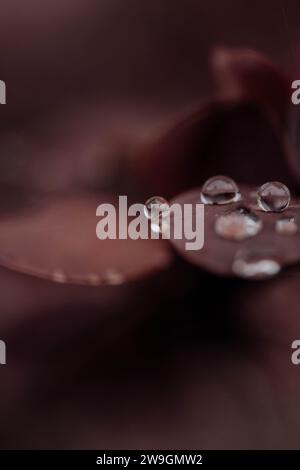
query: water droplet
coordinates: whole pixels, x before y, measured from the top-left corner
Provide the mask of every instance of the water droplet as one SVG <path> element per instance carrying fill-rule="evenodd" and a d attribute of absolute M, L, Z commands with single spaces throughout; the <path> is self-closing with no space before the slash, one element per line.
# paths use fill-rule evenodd
<path fill-rule="evenodd" d="M 282 183 L 278 182 L 268 182 L 261 186 L 258 191 L 258 204 L 261 209 L 268 212 L 280 212 L 286 209 L 289 205 L 291 196 L 289 189 Z"/>
<path fill-rule="evenodd" d="M 285 217 L 276 221 L 276 232 L 282 235 L 294 235 L 298 230 L 298 226 L 296 222 L 294 217 Z"/>
<path fill-rule="evenodd" d="M 279 262 L 275 253 L 266 248 L 262 247 L 258 249 L 249 249 L 239 250 L 236 255 L 234 259 L 232 268 L 234 273 L 240 277 L 250 279 L 266 279 L 270 277 L 274 276 L 280 272 L 281 268 L 280 262 Z"/>
<path fill-rule="evenodd" d="M 90 273 L 88 276 L 88 283 L 91 285 L 96 286 L 100 284 L 101 283 L 101 279 L 99 275 L 95 273 Z"/>
<path fill-rule="evenodd" d="M 255 236 L 261 230 L 262 226 L 262 222 L 256 214 L 249 209 L 244 207 L 240 207 L 223 215 L 219 216 L 215 223 L 215 229 L 217 234 L 223 238 L 230 240 L 239 241 Z"/>
<path fill-rule="evenodd" d="M 51 278 L 54 282 L 63 283 L 65 283 L 67 281 L 67 277 L 65 273 L 61 270 L 57 270 L 53 272 Z"/>
<path fill-rule="evenodd" d="M 104 281 L 106 284 L 113 285 L 119 285 L 125 282 L 125 278 L 123 274 L 122 274 L 118 271 L 114 269 L 108 269 L 105 273 L 104 277 Z"/>
<path fill-rule="evenodd" d="M 201 197 L 201 202 L 205 204 L 226 204 L 239 201 L 241 197 L 238 186 L 231 178 L 224 176 L 214 176 L 206 181 L 202 188 Z"/>
<path fill-rule="evenodd" d="M 161 218 L 165 218 L 169 215 L 170 211 L 170 209 L 167 201 L 163 198 L 159 196 L 156 196 L 149 198 L 146 202 L 144 206 L 144 213 L 148 220 L 156 221 Z"/>

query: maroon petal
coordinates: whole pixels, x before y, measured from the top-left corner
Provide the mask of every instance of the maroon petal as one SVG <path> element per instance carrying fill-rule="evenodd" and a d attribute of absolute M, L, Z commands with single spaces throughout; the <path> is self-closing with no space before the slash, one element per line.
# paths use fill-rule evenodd
<path fill-rule="evenodd" d="M 96 225 L 99 220 L 96 216 L 96 209 L 101 202 L 110 202 L 115 204 L 116 200 L 110 196 L 105 197 L 74 197 L 49 201 L 34 209 L 27 210 L 15 217 L 3 217 L 1 221 L 2 228 L 0 236 L 0 263 L 6 267 L 61 283 L 73 283 L 94 285 L 105 284 L 120 284 L 133 279 L 140 279 L 153 272 L 164 270 L 169 264 L 172 258 L 167 243 L 161 240 L 125 240 L 115 239 L 99 240 L 96 236 Z"/>
<path fill-rule="evenodd" d="M 273 251 L 277 254 L 281 265 L 286 266 L 300 262 L 300 234 L 299 232 L 292 236 L 282 235 L 276 232 L 275 227 L 275 222 L 283 216 L 294 216 L 296 224 L 300 225 L 300 206 L 296 201 L 292 201 L 288 209 L 281 213 L 275 213 L 265 212 L 258 209 L 254 192 L 255 188 L 249 188 L 243 187 L 241 190 L 242 199 L 240 202 L 223 205 L 205 205 L 204 230 L 204 245 L 202 249 L 197 251 L 186 250 L 186 243 L 189 241 L 184 237 L 180 240 L 172 238 L 171 241 L 178 253 L 189 262 L 211 272 L 219 275 L 230 276 L 234 275 L 232 268 L 233 262 L 238 251 L 243 249 L 248 250 L 254 250 L 266 248 Z M 257 213 L 255 214 L 263 221 L 263 228 L 256 236 L 240 241 L 233 241 L 222 238 L 215 232 L 215 222 L 217 217 L 226 213 L 230 210 L 244 206 Z M 195 206 L 200 203 L 200 198 L 201 188 L 199 188 L 180 195 L 172 200 L 172 203 L 187 204 L 192 204 L 195 210 Z M 195 221 L 195 212 L 193 216 Z"/>
<path fill-rule="evenodd" d="M 214 75 L 221 99 L 236 100 L 250 100 L 263 108 L 270 116 L 275 123 L 282 127 L 287 123 L 288 111 L 290 107 L 290 87 L 288 79 L 284 75 L 275 65 L 262 54 L 254 50 L 248 49 L 228 49 L 220 47 L 216 48 L 212 56 L 212 64 Z"/>
<path fill-rule="evenodd" d="M 175 126 L 167 133 L 147 148 L 145 152 L 136 159 L 133 171 L 145 194 L 157 194 L 167 197 L 173 197 L 177 194 L 192 187 L 201 185 L 208 178 L 217 174 L 224 174 L 230 176 L 241 183 L 253 185 L 272 180 L 280 180 L 294 189 L 292 173 L 287 163 L 288 152 L 284 135 L 276 132 L 267 115 L 254 104 L 242 102 L 237 103 L 217 102 L 202 108 Z"/>

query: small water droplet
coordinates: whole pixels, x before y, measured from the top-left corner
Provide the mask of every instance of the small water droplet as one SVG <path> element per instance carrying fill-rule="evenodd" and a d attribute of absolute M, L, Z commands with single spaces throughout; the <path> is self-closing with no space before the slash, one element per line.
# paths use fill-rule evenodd
<path fill-rule="evenodd" d="M 51 279 L 56 282 L 61 283 L 65 283 L 67 281 L 67 277 L 65 273 L 61 270 L 55 270 L 52 274 Z"/>
<path fill-rule="evenodd" d="M 106 271 L 104 277 L 104 281 L 106 284 L 113 285 L 119 285 L 125 282 L 125 278 L 123 274 L 116 270 L 111 268 Z"/>
<path fill-rule="evenodd" d="M 239 201 L 241 197 L 238 186 L 231 178 L 224 176 L 214 176 L 206 181 L 202 188 L 201 197 L 201 202 L 205 204 L 226 204 Z"/>
<path fill-rule="evenodd" d="M 289 189 L 282 183 L 278 182 L 268 182 L 261 186 L 258 191 L 258 199 L 257 199 L 259 207 L 264 211 L 269 212 L 280 212 L 286 209 L 289 205 L 291 197 Z"/>
<path fill-rule="evenodd" d="M 298 226 L 296 222 L 294 217 L 285 217 L 276 221 L 276 232 L 282 235 L 294 235 L 298 230 Z"/>
<path fill-rule="evenodd" d="M 99 275 L 95 273 L 90 273 L 88 276 L 88 283 L 91 285 L 96 286 L 100 284 L 101 283 L 101 279 Z"/>
<path fill-rule="evenodd" d="M 262 247 L 258 249 L 249 249 L 239 250 L 236 255 L 234 259 L 232 268 L 234 273 L 240 277 L 250 279 L 266 279 L 276 275 L 280 272 L 281 266 L 278 258 L 275 253 L 266 248 Z"/>
<path fill-rule="evenodd" d="M 159 196 L 156 196 L 149 198 L 146 202 L 144 206 L 144 213 L 146 217 L 150 220 L 155 221 L 161 218 L 165 218 L 169 215 L 170 211 L 169 205 L 167 201 L 163 198 Z"/>
<path fill-rule="evenodd" d="M 236 241 L 240 241 L 254 236 L 261 230 L 262 226 L 262 222 L 256 214 L 249 209 L 244 207 L 240 207 L 223 215 L 219 216 L 215 223 L 215 229 L 217 234 L 223 238 L 230 240 Z"/>

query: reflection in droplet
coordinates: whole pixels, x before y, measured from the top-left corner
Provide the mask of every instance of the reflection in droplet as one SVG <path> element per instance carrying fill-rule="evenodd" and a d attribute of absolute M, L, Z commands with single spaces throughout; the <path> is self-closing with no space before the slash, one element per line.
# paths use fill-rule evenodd
<path fill-rule="evenodd" d="M 165 218 L 169 215 L 170 209 L 167 201 L 163 198 L 159 196 L 155 196 L 150 198 L 146 201 L 146 202 L 144 206 L 144 213 L 147 218 L 148 219 L 154 221 L 161 218 Z"/>
<path fill-rule="evenodd" d="M 241 207 L 234 210 L 223 215 L 219 216 L 215 223 L 215 229 L 217 234 L 223 238 L 230 240 L 236 241 L 240 241 L 254 236 L 261 230 L 262 226 L 262 222 L 256 214 L 250 210 L 243 207 Z"/>
<path fill-rule="evenodd" d="M 298 226 L 296 222 L 294 217 L 285 217 L 276 221 L 276 232 L 282 235 L 294 235 L 298 230 Z"/>
<path fill-rule="evenodd" d="M 291 197 L 289 189 L 282 183 L 278 182 L 268 182 L 261 186 L 258 191 L 258 204 L 261 209 L 267 212 L 280 212 L 286 209 L 289 205 Z"/>
<path fill-rule="evenodd" d="M 214 176 L 206 181 L 202 188 L 201 197 L 201 202 L 205 204 L 226 204 L 239 201 L 241 197 L 239 191 L 237 184 L 230 178 L 225 176 Z"/>
<path fill-rule="evenodd" d="M 280 272 L 281 268 L 277 255 L 266 248 L 261 247 L 256 249 L 249 249 L 239 250 L 236 255 L 234 259 L 232 268 L 234 273 L 238 276 L 243 278 L 252 279 L 266 279 L 276 275 Z"/>

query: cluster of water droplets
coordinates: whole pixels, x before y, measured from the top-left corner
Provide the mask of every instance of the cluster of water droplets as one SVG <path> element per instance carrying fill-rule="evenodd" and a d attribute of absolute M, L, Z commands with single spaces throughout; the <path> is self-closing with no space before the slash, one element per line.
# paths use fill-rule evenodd
<path fill-rule="evenodd" d="M 202 187 L 200 198 L 201 202 L 206 205 L 223 205 L 240 202 L 240 206 L 236 207 L 217 217 L 215 224 L 215 233 L 224 239 L 237 242 L 256 236 L 263 229 L 263 222 L 256 212 L 242 203 L 242 197 L 238 186 L 235 181 L 228 177 L 220 175 L 208 179 Z M 271 252 L 268 247 L 257 247 L 245 250 L 237 250 L 232 266 L 233 272 L 240 277 L 260 279 L 275 275 L 280 271 L 281 265 L 275 250 Z M 291 198 L 290 191 L 282 182 L 268 182 L 249 195 L 256 200 L 258 209 L 265 212 L 278 213 L 285 211 L 289 206 Z M 167 200 L 159 196 L 153 196 L 147 200 L 144 206 L 144 214 L 151 224 L 151 231 L 162 234 L 169 226 L 170 207 Z M 275 222 L 275 230 L 278 235 L 290 236 L 298 232 L 298 227 L 294 216 L 284 216 Z"/>
<path fill-rule="evenodd" d="M 263 222 L 256 213 L 247 207 L 242 206 L 231 210 L 217 218 L 215 224 L 215 230 L 218 235 L 224 239 L 238 242 L 255 236 L 262 230 Z M 234 258 L 232 268 L 234 273 L 240 277 L 260 279 L 275 275 L 280 271 L 281 267 L 280 263 L 275 252 L 260 247 L 259 249 L 238 250 Z M 242 201 L 241 194 L 237 185 L 232 179 L 225 176 L 215 176 L 206 181 L 202 188 L 200 199 L 202 203 L 212 205 L 221 205 Z M 256 198 L 258 208 L 264 212 L 281 213 L 289 207 L 291 198 L 289 189 L 283 184 L 279 182 L 269 182 L 262 185 L 254 195 Z M 293 235 L 298 231 L 298 227 L 294 217 L 283 217 L 276 221 L 275 232 L 281 235 Z"/>

